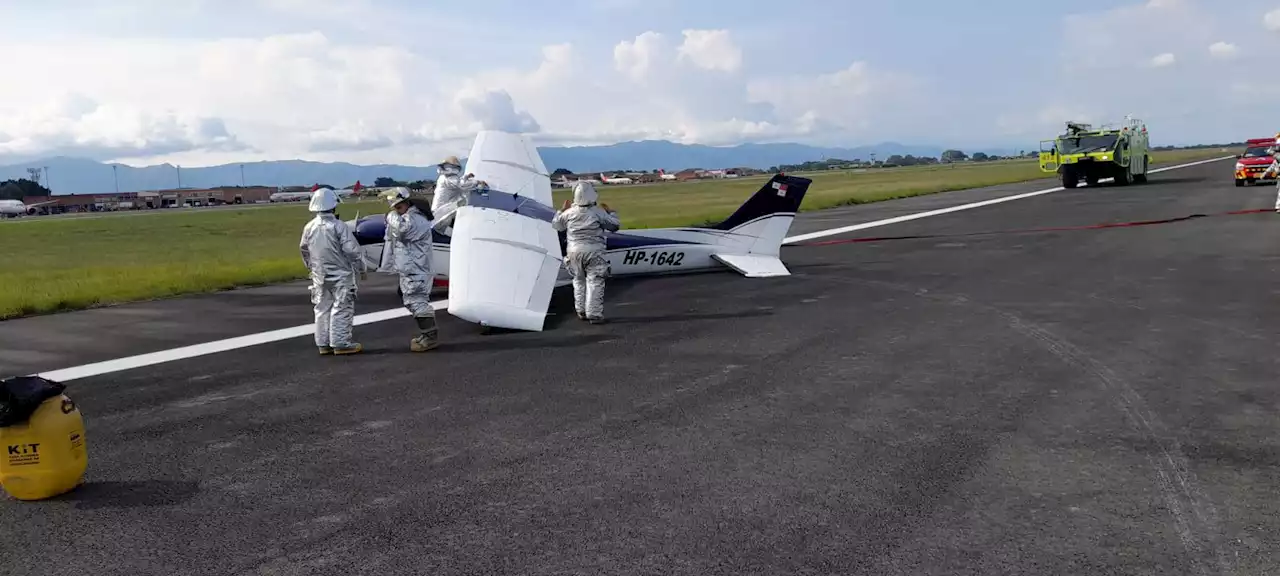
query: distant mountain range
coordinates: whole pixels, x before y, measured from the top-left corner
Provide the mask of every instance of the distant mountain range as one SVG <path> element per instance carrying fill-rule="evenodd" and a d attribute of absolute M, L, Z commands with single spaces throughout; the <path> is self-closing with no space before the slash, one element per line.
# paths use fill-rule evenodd
<path fill-rule="evenodd" d="M 178 168 L 170 164 L 136 167 L 119 164 L 107 164 L 81 158 L 55 157 L 42 160 L 0 167 L 0 181 L 29 177 L 27 168 L 48 168 L 49 181 L 55 194 L 90 193 L 108 193 L 116 190 L 116 177 L 121 192 L 167 189 L 182 188 L 204 188 L 241 185 L 242 179 L 245 185 L 290 186 L 322 183 L 343 187 L 358 181 L 370 186 L 379 177 L 388 177 L 402 182 L 436 178 L 435 166 L 361 165 L 291 160 L 237 163 L 208 167 Z M 788 143 L 770 144 L 746 144 L 729 147 L 678 144 L 666 141 L 635 141 L 602 146 L 544 147 L 539 149 L 548 170 L 566 169 L 576 173 L 662 169 L 672 173 L 688 168 L 708 169 L 742 167 L 764 169 L 783 164 L 795 164 L 829 158 L 870 160 L 872 154 L 881 161 L 894 154 L 939 157 L 943 149 L 938 147 L 905 145 L 891 142 L 854 148 L 827 148 Z M 1017 154 L 1016 150 L 977 149 L 964 151 L 1003 155 Z"/>

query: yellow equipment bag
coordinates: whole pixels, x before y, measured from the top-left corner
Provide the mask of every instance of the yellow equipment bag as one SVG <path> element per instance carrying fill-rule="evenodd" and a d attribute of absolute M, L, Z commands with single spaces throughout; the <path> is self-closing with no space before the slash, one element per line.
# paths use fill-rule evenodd
<path fill-rule="evenodd" d="M 39 377 L 20 377 L 0 381 L 0 487 L 11 496 L 20 500 L 40 500 L 54 497 L 71 491 L 82 483 L 87 466 L 87 453 L 82 416 L 75 403 L 63 393 L 65 386 Z"/>

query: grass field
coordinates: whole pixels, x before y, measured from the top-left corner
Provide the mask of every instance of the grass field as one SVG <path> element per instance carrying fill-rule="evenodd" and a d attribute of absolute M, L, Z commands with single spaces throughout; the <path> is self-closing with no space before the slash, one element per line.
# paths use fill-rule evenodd
<path fill-rule="evenodd" d="M 301 228 L 310 217 L 304 205 L 272 206 L 218 209 L 194 209 L 141 213 L 122 213 L 97 216 L 35 218 L 0 224 L 0 308 L 0 319 L 57 311 L 277 282 L 306 277 L 297 248 Z M 801 210 L 807 210 L 1045 178 L 1033 160 L 902 168 L 855 172 L 837 171 L 805 175 L 814 179 Z M 760 187 L 765 177 L 601 188 L 601 199 L 617 210 L 626 228 L 691 225 L 724 218 Z M 1155 152 L 1152 159 L 1159 165 L 1224 156 L 1220 149 Z M 339 213 L 345 220 L 356 214 L 384 213 L 386 206 L 377 200 L 343 204 Z M 567 189 L 554 192 L 557 205 L 571 194 Z"/>

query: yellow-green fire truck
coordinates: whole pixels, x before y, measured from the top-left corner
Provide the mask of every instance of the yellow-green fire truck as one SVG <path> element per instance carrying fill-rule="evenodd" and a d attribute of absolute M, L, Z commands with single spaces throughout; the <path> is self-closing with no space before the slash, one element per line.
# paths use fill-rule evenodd
<path fill-rule="evenodd" d="M 1150 161 L 1147 130 L 1144 123 L 1127 116 L 1121 128 L 1105 128 L 1094 130 L 1090 124 L 1067 122 L 1066 132 L 1055 139 L 1042 141 L 1039 162 L 1042 171 L 1059 174 L 1064 188 L 1075 188 L 1082 179 L 1091 187 L 1103 179 L 1114 178 L 1114 184 L 1122 186 L 1146 181 Z"/>

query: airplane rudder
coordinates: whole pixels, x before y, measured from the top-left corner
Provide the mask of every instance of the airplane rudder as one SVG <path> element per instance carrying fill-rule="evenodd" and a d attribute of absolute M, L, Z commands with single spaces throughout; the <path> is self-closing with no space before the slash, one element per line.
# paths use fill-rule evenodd
<path fill-rule="evenodd" d="M 782 213 L 796 213 L 811 181 L 805 178 L 789 176 L 780 173 L 775 175 L 768 181 L 750 198 L 743 204 L 742 209 L 750 209 L 754 218 Z"/>
<path fill-rule="evenodd" d="M 751 201 L 756 203 L 759 217 L 751 226 L 750 233 L 756 237 L 750 252 L 777 255 L 780 248 L 794 221 L 795 216 L 812 181 L 805 177 L 788 176 L 783 173 L 777 173 L 766 183 Z"/>
<path fill-rule="evenodd" d="M 810 179 L 777 173 L 763 184 L 757 191 L 750 196 L 728 217 L 719 223 L 705 226 L 702 228 L 725 231 L 739 230 L 744 226 L 754 226 L 765 220 L 772 219 L 786 215 L 788 219 L 787 226 L 792 215 L 797 212 L 811 182 Z"/>

